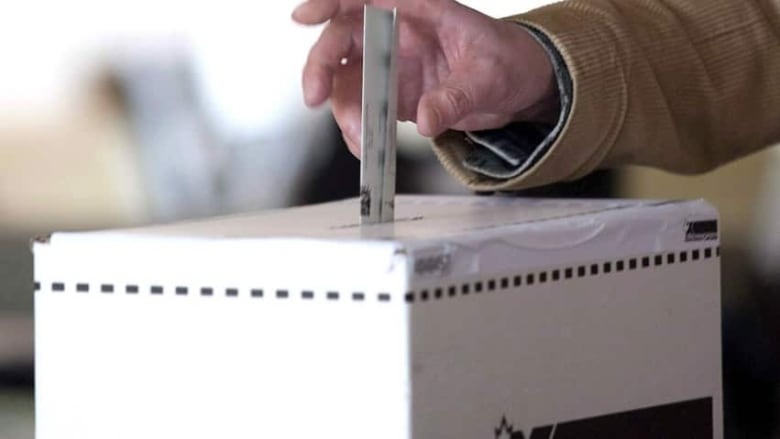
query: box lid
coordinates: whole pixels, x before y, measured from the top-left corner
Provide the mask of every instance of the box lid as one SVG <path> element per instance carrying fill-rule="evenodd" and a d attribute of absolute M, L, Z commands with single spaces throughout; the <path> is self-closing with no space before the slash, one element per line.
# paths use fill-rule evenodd
<path fill-rule="evenodd" d="M 510 228 L 532 232 L 527 225 L 558 228 L 576 219 L 591 218 L 609 219 L 609 213 L 624 210 L 637 215 L 656 216 L 665 214 L 657 207 L 671 204 L 701 208 L 706 205 L 702 201 L 598 200 L 535 199 L 505 197 L 431 196 L 398 196 L 396 222 L 363 226 L 358 225 L 358 198 L 320 204 L 199 220 L 136 228 L 74 233 L 55 233 L 51 238 L 51 244 L 67 244 L 73 240 L 137 238 L 169 239 L 174 238 L 213 239 L 302 238 L 329 240 L 388 240 L 404 243 L 432 240 L 455 239 L 461 236 L 477 234 L 490 234 L 491 230 Z"/>
<path fill-rule="evenodd" d="M 396 199 L 396 222 L 365 226 L 358 225 L 358 198 L 322 204 L 203 220 L 129 229 L 76 233 L 55 233 L 49 241 L 36 244 L 36 273 L 42 268 L 61 271 L 40 257 L 43 249 L 50 255 L 61 255 L 59 264 L 103 265 L 103 271 L 118 274 L 129 265 L 164 265 L 168 273 L 180 271 L 179 276 L 194 275 L 195 267 L 215 267 L 215 263 L 231 266 L 220 269 L 249 270 L 270 266 L 305 267 L 309 276 L 350 276 L 356 281 L 370 282 L 404 269 L 404 263 L 411 263 L 410 275 L 437 276 L 454 271 L 464 274 L 504 270 L 509 266 L 545 266 L 601 257 L 608 259 L 613 252 L 643 254 L 684 247 L 702 239 L 717 240 L 717 212 L 704 201 L 600 200 L 561 200 L 500 197 L 402 196 Z M 705 226 L 698 235 L 692 225 L 715 223 L 715 233 Z M 122 260 L 122 266 L 109 265 L 105 259 Z"/>

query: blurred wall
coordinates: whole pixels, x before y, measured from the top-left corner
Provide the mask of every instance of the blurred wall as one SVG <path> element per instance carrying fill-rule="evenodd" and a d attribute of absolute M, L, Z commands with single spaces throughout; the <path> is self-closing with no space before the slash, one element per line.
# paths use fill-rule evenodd
<path fill-rule="evenodd" d="M 636 198 L 657 198 L 664 199 L 687 198 L 703 198 L 712 203 L 720 212 L 722 245 L 732 253 L 740 254 L 726 268 L 724 280 L 730 286 L 724 289 L 725 301 L 740 300 L 738 296 L 745 293 L 746 289 L 738 285 L 745 267 L 760 263 L 763 267 L 768 263 L 780 270 L 778 259 L 773 264 L 771 255 L 777 254 L 780 234 L 780 216 L 776 211 L 780 202 L 780 186 L 773 183 L 780 170 L 777 157 L 780 151 L 775 147 L 726 165 L 712 172 L 698 176 L 681 176 L 646 168 L 632 167 L 624 170 L 620 190 L 622 196 Z M 730 271 L 736 264 L 743 265 L 743 270 Z"/>

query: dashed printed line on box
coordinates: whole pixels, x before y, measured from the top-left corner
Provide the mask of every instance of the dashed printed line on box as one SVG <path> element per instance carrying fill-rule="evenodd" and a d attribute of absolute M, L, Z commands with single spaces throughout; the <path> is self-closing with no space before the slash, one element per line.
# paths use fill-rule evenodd
<path fill-rule="evenodd" d="M 691 263 L 720 256 L 720 246 L 672 252 L 667 252 L 594 263 L 586 263 L 524 273 L 514 273 L 503 276 L 497 276 L 454 284 L 450 284 L 406 292 L 403 299 L 406 303 L 427 302 L 488 293 L 580 278 L 611 275 L 629 271 L 651 269 L 667 265 Z M 300 299 L 307 301 L 315 300 L 365 302 L 371 300 L 382 303 L 391 303 L 393 296 L 388 292 L 381 292 L 370 294 L 360 291 L 347 292 L 329 291 L 318 292 L 312 289 L 306 289 L 296 292 L 281 288 L 273 290 L 272 294 L 266 296 L 264 288 L 254 288 L 242 289 L 235 287 L 230 287 L 219 289 L 209 286 L 191 287 L 180 285 L 167 290 L 177 296 L 189 296 L 193 292 L 203 297 L 215 297 L 220 291 L 226 298 L 237 298 L 244 295 L 254 299 L 271 298 L 278 300 Z M 58 281 L 46 283 L 36 281 L 33 288 L 37 292 L 42 292 L 45 284 L 50 292 L 59 294 L 74 291 L 81 294 L 97 291 L 101 294 L 114 294 L 123 290 L 126 295 L 137 295 L 145 291 L 152 295 L 160 296 L 166 294 L 166 288 L 158 284 L 148 285 L 145 289 L 136 284 L 96 283 L 93 289 L 89 283 L 81 282 L 69 283 Z"/>

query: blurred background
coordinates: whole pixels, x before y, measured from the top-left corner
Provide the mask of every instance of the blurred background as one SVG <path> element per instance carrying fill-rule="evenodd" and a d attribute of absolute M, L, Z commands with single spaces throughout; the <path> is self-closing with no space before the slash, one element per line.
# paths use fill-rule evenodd
<path fill-rule="evenodd" d="M 0 439 L 32 439 L 34 435 L 32 297 L 32 262 L 28 239 L 54 231 L 120 227 L 312 203 L 356 195 L 360 164 L 346 150 L 327 108 L 314 111 L 303 107 L 299 83 L 300 68 L 319 30 L 295 26 L 288 18 L 297 1 L 251 2 L 242 1 L 124 0 L 30 0 L 6 5 L 0 17 L 0 297 Z M 780 354 L 780 229 L 780 152 L 776 149 L 749 157 L 702 177 L 677 177 L 656 171 L 636 169 L 596 173 L 583 181 L 533 190 L 526 196 L 707 198 L 721 210 L 723 226 L 724 364 L 728 438 L 777 437 Z M 467 193 L 438 166 L 425 139 L 417 137 L 414 126 L 402 125 L 399 136 L 399 193 Z M 548 3 L 543 0 L 474 0 L 464 2 L 490 15 L 505 16 Z"/>

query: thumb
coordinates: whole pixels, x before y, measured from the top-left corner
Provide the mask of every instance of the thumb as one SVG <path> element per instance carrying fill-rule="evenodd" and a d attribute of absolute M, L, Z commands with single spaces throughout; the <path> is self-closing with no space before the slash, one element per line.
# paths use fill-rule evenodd
<path fill-rule="evenodd" d="M 417 111 L 417 123 L 420 134 L 427 137 L 435 137 L 456 124 L 474 111 L 477 98 L 474 92 L 473 83 L 465 78 L 461 78 L 454 74 L 442 82 L 439 86 L 425 93 L 420 100 Z"/>

